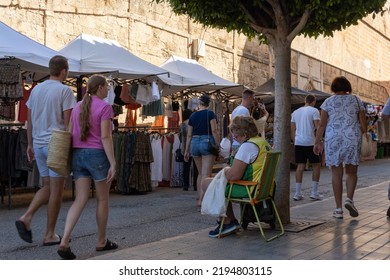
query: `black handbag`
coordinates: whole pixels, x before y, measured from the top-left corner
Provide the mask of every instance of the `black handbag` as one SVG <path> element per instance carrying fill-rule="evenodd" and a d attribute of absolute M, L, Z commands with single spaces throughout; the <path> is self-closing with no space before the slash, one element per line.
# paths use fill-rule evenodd
<path fill-rule="evenodd" d="M 217 156 L 219 155 L 219 147 L 217 145 L 210 142 L 207 143 L 209 143 L 208 148 L 209 148 L 209 152 L 214 155 Z"/>
<path fill-rule="evenodd" d="M 209 141 L 208 143 L 208 147 L 209 151 L 212 155 L 217 156 L 219 155 L 219 147 L 218 145 L 213 143 Z M 209 131 L 209 120 L 208 113 L 209 113 L 207 110 L 207 128 L 208 136 L 210 136 Z"/>
<path fill-rule="evenodd" d="M 180 148 L 176 150 L 175 153 L 175 161 L 178 162 L 184 162 L 184 157 L 182 153 Z"/>

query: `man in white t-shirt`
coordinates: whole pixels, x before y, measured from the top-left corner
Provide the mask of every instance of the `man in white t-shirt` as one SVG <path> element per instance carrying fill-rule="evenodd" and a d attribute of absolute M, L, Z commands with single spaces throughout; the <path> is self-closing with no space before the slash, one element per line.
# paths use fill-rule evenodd
<path fill-rule="evenodd" d="M 296 201 L 302 200 L 303 196 L 301 192 L 303 173 L 305 169 L 307 161 L 311 163 L 313 168 L 312 177 L 312 185 L 310 199 L 315 200 L 320 200 L 321 198 L 318 192 L 318 188 L 320 176 L 320 156 L 313 153 L 313 148 L 315 141 L 315 131 L 319 124 L 320 116 L 318 109 L 314 107 L 316 100 L 313 95 L 310 94 L 305 97 L 305 105 L 292 113 L 291 124 L 291 137 L 294 142 L 295 148 L 296 176 L 296 190 L 293 199 Z"/>
<path fill-rule="evenodd" d="M 234 109 L 231 114 L 231 120 L 232 120 L 237 116 L 250 116 L 250 110 L 251 108 L 254 104 L 254 94 L 253 90 L 245 89 L 242 94 L 242 99 L 241 104 Z M 238 141 L 237 141 L 232 137 L 230 138 L 234 141 L 232 141 L 232 153 L 233 155 L 240 145 Z"/>
<path fill-rule="evenodd" d="M 67 58 L 57 55 L 50 59 L 49 64 L 50 78 L 34 87 L 26 104 L 28 108 L 28 118 L 27 129 L 28 141 L 27 154 L 29 161 L 35 160 L 42 180 L 42 186 L 36 193 L 27 210 L 15 223 L 20 238 L 28 243 L 32 243 L 31 223 L 34 215 L 39 208 L 47 203 L 47 216 L 46 231 L 43 240 L 43 246 L 50 246 L 59 244 L 62 238 L 55 232 L 55 228 L 62 201 L 62 195 L 65 181 L 65 177 L 48 168 L 46 161 L 48 156 L 48 146 L 53 130 L 66 130 L 69 123 L 70 115 L 72 109 L 76 104 L 76 100 L 73 92 L 71 88 L 62 83 L 67 79 L 69 66 Z"/>

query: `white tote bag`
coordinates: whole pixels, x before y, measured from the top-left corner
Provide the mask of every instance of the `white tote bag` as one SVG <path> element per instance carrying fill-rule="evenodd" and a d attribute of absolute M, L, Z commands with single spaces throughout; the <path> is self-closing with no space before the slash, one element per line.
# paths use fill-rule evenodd
<path fill-rule="evenodd" d="M 226 186 L 227 182 L 227 179 L 224 172 L 224 169 L 218 172 L 209 185 L 203 198 L 201 206 L 201 215 L 208 215 L 216 217 L 222 217 L 220 216 L 226 217 L 225 193 Z"/>

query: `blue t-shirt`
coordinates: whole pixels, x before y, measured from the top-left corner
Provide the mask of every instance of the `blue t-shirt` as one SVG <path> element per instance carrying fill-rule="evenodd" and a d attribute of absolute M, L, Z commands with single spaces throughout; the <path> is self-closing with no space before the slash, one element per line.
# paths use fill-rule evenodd
<path fill-rule="evenodd" d="M 217 119 L 215 113 L 212 111 L 205 109 L 206 110 L 202 110 L 195 112 L 190 116 L 188 125 L 189 124 L 193 129 L 193 135 L 212 135 L 210 121 L 213 119 Z M 207 113 L 208 115 L 209 124 L 207 124 Z M 209 128 L 209 131 L 207 131 L 207 128 Z"/>

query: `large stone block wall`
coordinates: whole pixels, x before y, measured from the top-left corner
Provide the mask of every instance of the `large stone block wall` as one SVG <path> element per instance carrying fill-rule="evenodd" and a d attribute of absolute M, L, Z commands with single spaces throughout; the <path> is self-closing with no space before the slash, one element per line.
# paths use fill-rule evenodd
<path fill-rule="evenodd" d="M 192 58 L 192 39 L 203 39 L 206 44 L 206 56 L 198 58 L 199 62 L 215 74 L 232 81 L 247 85 L 254 88 L 274 76 L 272 60 L 268 46 L 260 45 L 257 40 L 249 40 L 243 35 L 204 27 L 191 21 L 186 17 L 173 14 L 169 6 L 140 0 L 0 0 L 0 12 L 2 21 L 23 34 L 49 47 L 58 50 L 81 33 L 84 33 L 115 40 L 136 55 L 156 65 L 160 65 L 171 55 Z M 387 81 L 390 76 L 390 65 L 389 20 L 387 15 L 373 20 L 368 18 L 358 25 L 341 32 L 336 32 L 334 37 L 313 39 L 298 37 L 293 41 L 292 69 L 293 85 L 302 88 L 310 79 L 320 89 L 327 91 L 330 83 L 335 75 L 345 74 L 353 77 L 353 87 L 366 99 L 375 103 L 382 103 L 388 98 L 385 89 L 370 81 Z"/>

